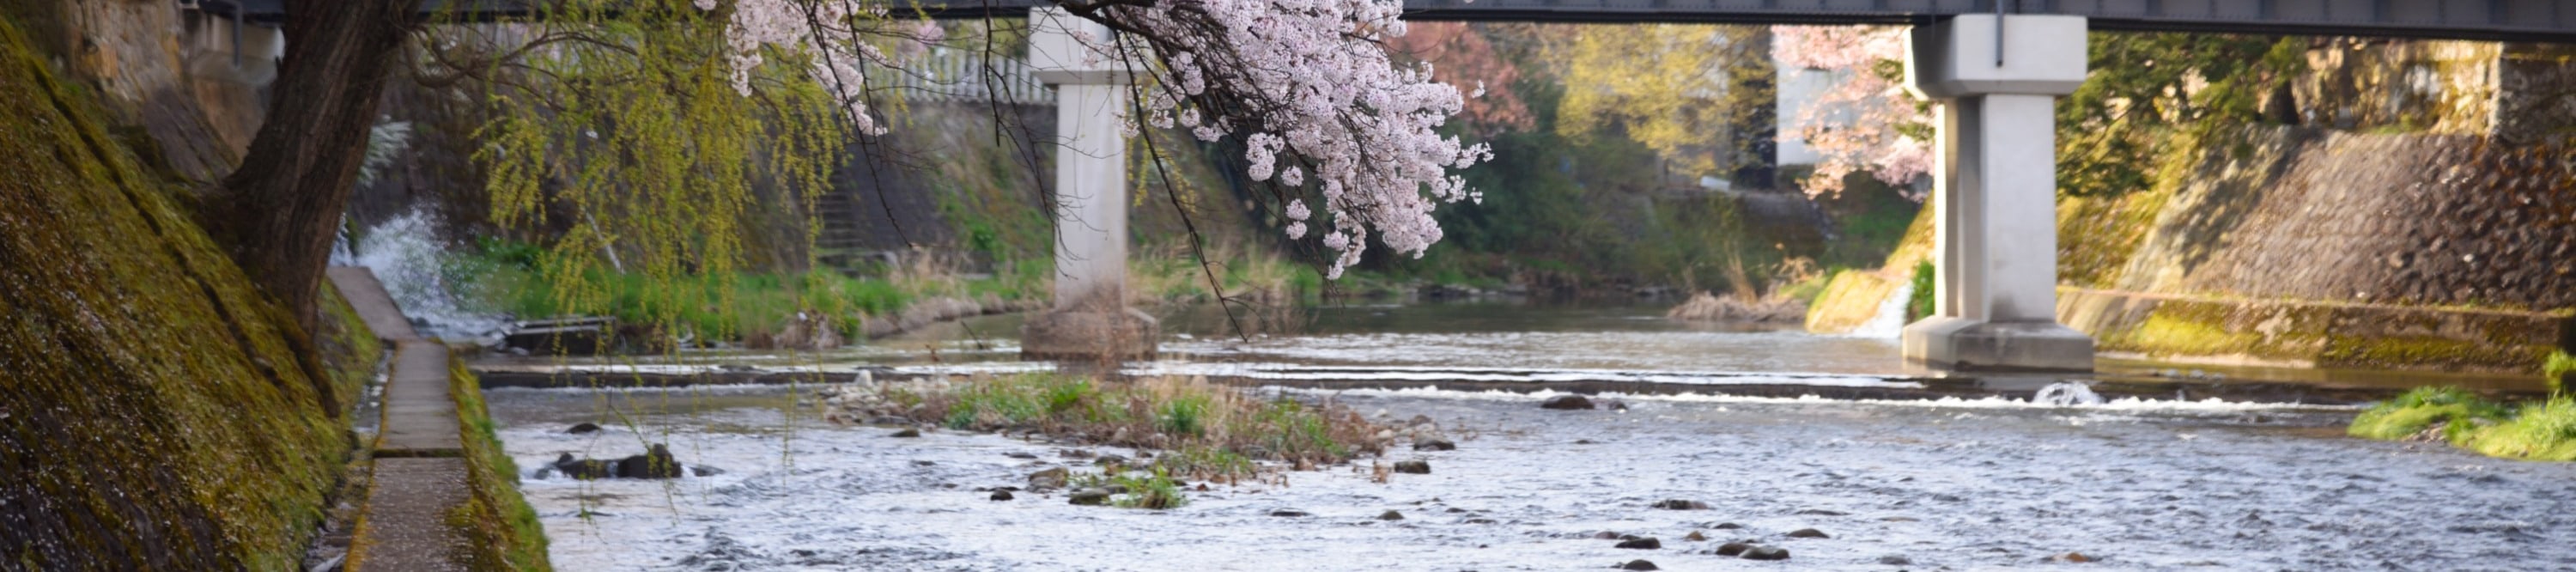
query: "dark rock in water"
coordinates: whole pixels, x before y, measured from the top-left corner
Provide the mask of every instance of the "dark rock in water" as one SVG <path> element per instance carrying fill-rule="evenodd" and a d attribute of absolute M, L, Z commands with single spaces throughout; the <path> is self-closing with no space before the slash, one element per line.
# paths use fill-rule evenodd
<path fill-rule="evenodd" d="M 1428 474 L 1432 471 L 1427 461 L 1417 460 L 1408 460 L 1406 461 L 1399 461 L 1393 465 L 1394 472 L 1412 474 Z"/>
<path fill-rule="evenodd" d="M 1000 490 L 994 490 L 988 498 L 993 501 L 1007 501 L 1015 499 L 1010 491 Z"/>
<path fill-rule="evenodd" d="M 1277 509 L 1269 512 L 1269 516 L 1278 517 L 1302 517 L 1309 516 L 1308 512 L 1294 509 Z"/>
<path fill-rule="evenodd" d="M 1624 401 L 1616 400 L 1604 400 L 1605 408 L 1618 411 L 1625 411 L 1630 408 Z"/>
<path fill-rule="evenodd" d="M 2098 558 L 2088 556 L 2079 552 L 2070 552 L 2065 554 L 2048 557 L 2043 561 L 2053 561 L 2073 563 L 2086 563 L 2098 560 Z"/>
<path fill-rule="evenodd" d="M 1425 438 L 1416 440 L 1413 444 L 1414 450 L 1424 450 L 1445 451 L 1454 450 L 1457 446 L 1452 442 L 1445 439 L 1425 437 Z"/>
<path fill-rule="evenodd" d="M 1064 468 L 1052 468 L 1031 474 L 1028 478 L 1029 488 L 1033 490 L 1041 491 L 1065 487 L 1068 483 L 1070 474 L 1068 470 Z"/>
<path fill-rule="evenodd" d="M 585 422 L 574 425 L 567 430 L 567 433 L 574 434 L 586 434 L 596 432 L 602 429 L 599 425 L 593 423 Z"/>
<path fill-rule="evenodd" d="M 1065 449 L 1058 451 L 1059 456 L 1066 458 L 1083 459 L 1087 459 L 1096 457 L 1097 453 L 1088 450 L 1080 449 Z"/>
<path fill-rule="evenodd" d="M 1884 565 L 1892 565 L 1901 566 L 1912 565 L 1910 558 L 1900 555 L 1886 555 L 1878 558 L 1877 563 Z"/>
<path fill-rule="evenodd" d="M 1845 516 L 1849 513 L 1830 510 L 1820 509 L 1808 509 L 1798 511 L 1794 514 L 1801 515 L 1834 516 Z"/>
<path fill-rule="evenodd" d="M 676 478 L 682 475 L 682 467 L 663 444 L 653 444 L 645 455 L 630 456 L 619 461 L 616 467 L 616 476 L 623 478 L 658 479 Z"/>
<path fill-rule="evenodd" d="M 1832 537 L 1819 530 L 1811 528 L 1806 528 L 1793 531 L 1786 534 L 1787 537 L 1794 538 L 1817 538 L 1828 539 Z"/>
<path fill-rule="evenodd" d="M 907 428 L 889 435 L 892 437 L 899 438 L 916 438 L 921 436 L 919 429 Z"/>
<path fill-rule="evenodd" d="M 1714 554 L 1722 556 L 1738 556 L 1744 553 L 1750 549 L 1752 545 L 1739 542 L 1730 542 L 1722 545 L 1714 550 Z"/>
<path fill-rule="evenodd" d="M 1083 488 L 1072 491 L 1069 495 L 1069 503 L 1076 505 L 1107 505 L 1111 493 L 1104 489 L 1094 488 Z"/>
<path fill-rule="evenodd" d="M 1655 538 L 1638 538 L 1640 539 L 1629 540 L 1621 542 L 1615 545 L 1615 548 L 1628 549 L 1659 549 L 1662 547 L 1659 540 Z"/>
<path fill-rule="evenodd" d="M 1465 524 L 1496 524 L 1499 522 L 1490 518 L 1470 518 L 1462 521 Z"/>
<path fill-rule="evenodd" d="M 1651 504 L 1652 508 L 1672 510 L 1705 510 L 1711 507 L 1705 503 L 1700 501 L 1680 499 L 1668 499 Z"/>
<path fill-rule="evenodd" d="M 1784 560 L 1789 559 L 1790 555 L 1786 549 L 1770 546 L 1753 546 L 1742 552 L 1741 557 L 1750 560 Z"/>
<path fill-rule="evenodd" d="M 1617 567 L 1620 569 L 1638 571 L 1648 571 L 1659 570 L 1658 566 L 1649 561 L 1641 559 L 1636 559 Z"/>
<path fill-rule="evenodd" d="M 1684 537 L 1686 541 L 1698 542 L 1707 540 L 1706 536 L 1703 532 L 1694 530 Z"/>
<path fill-rule="evenodd" d="M 1588 398 L 1577 395 L 1570 395 L 1551 398 L 1541 404 L 1542 409 L 1563 410 L 1588 410 L 1595 409 L 1595 405 Z"/>
<path fill-rule="evenodd" d="M 916 466 L 928 467 L 929 466 L 935 466 L 936 462 L 928 460 L 915 460 L 911 463 Z"/>
<path fill-rule="evenodd" d="M 1125 457 L 1113 454 L 1101 455 L 1094 460 L 1094 464 L 1102 466 L 1127 465 L 1130 461 Z"/>
<path fill-rule="evenodd" d="M 1024 452 L 1009 452 L 1004 454 L 1007 457 L 1021 459 L 1036 459 L 1039 457 L 1035 454 Z"/>
<path fill-rule="evenodd" d="M 1392 521 L 1397 520 L 1402 520 L 1405 518 L 1399 511 L 1393 510 L 1389 510 L 1376 517 L 1380 520 Z"/>
<path fill-rule="evenodd" d="M 868 423 L 872 425 L 906 425 L 912 422 L 910 419 L 897 416 L 878 416 L 870 419 Z"/>
<path fill-rule="evenodd" d="M 701 465 L 691 465 L 687 468 L 697 477 L 709 477 L 724 474 L 725 471 L 716 467 Z"/>
<path fill-rule="evenodd" d="M 567 477 L 583 480 L 591 480 L 615 476 L 615 466 L 612 462 L 596 459 L 577 459 L 569 453 L 561 455 L 554 464 L 555 469 Z"/>
<path fill-rule="evenodd" d="M 1745 527 L 1741 524 L 1729 522 L 1722 522 L 1711 526 L 1711 528 L 1725 530 L 1743 529 Z"/>
<path fill-rule="evenodd" d="M 1623 535 L 1619 533 L 1611 531 L 1602 531 L 1593 535 L 1593 538 L 1606 540 L 1617 539 L 1623 539 Z"/>
<path fill-rule="evenodd" d="M 1578 445 L 1587 445 L 1598 444 L 1594 441 L 1589 439 L 1577 439 L 1574 443 Z"/>

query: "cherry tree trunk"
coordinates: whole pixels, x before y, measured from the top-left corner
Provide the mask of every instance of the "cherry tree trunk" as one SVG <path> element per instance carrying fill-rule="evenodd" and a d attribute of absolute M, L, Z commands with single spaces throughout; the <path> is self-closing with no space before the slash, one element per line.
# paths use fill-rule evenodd
<path fill-rule="evenodd" d="M 316 318 L 315 299 L 330 249 L 364 155 L 384 79 L 408 31 L 419 0 L 288 0 L 285 55 L 278 80 L 272 85 L 270 110 L 243 161 L 204 204 L 210 229 L 228 242 L 234 259 L 250 277 L 295 315 L 309 333 Z"/>

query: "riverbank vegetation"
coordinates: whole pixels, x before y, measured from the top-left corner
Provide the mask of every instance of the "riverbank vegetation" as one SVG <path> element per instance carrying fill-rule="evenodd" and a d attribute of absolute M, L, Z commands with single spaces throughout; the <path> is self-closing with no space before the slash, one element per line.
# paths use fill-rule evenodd
<path fill-rule="evenodd" d="M 1161 477 L 1229 482 L 1256 478 L 1283 469 L 1307 470 L 1346 463 L 1360 456 L 1386 454 L 1397 430 L 1371 421 L 1344 406 L 1279 397 L 1267 398 L 1194 378 L 1150 377 L 1115 382 L 1058 373 L 1030 373 L 957 379 L 854 384 L 826 397 L 827 418 L 846 422 L 900 420 L 961 430 L 1037 434 L 1094 445 L 1135 448 L 1154 457 L 1127 460 L 1126 467 L 1152 470 Z"/>
<path fill-rule="evenodd" d="M 462 438 L 469 491 L 467 501 L 448 515 L 448 525 L 465 531 L 464 537 L 473 539 L 468 553 L 476 570 L 509 570 L 523 572 L 543 572 L 552 570 L 548 556 L 548 542 L 541 522 L 519 490 L 519 470 L 495 434 L 496 426 L 488 411 L 477 378 L 460 360 L 451 364 L 449 376 L 463 434 Z"/>
<path fill-rule="evenodd" d="M 2495 457 L 2551 461 L 2576 461 L 2576 399 L 2561 393 L 2540 401 L 2510 407 L 2455 387 L 2421 387 L 2375 406 L 2356 417 L 2347 432 L 2354 436 L 2374 439 L 2441 442 Z"/>

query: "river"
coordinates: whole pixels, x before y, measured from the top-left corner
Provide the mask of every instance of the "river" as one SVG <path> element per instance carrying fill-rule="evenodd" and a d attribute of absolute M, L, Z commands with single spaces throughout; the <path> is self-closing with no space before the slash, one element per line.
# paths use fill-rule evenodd
<path fill-rule="evenodd" d="M 1059 453 L 1075 445 L 934 430 L 917 439 L 889 438 L 892 428 L 824 424 L 802 397 L 812 387 L 749 386 L 617 389 L 490 389 L 488 398 L 510 453 L 526 468 L 566 453 L 599 458 L 634 454 L 645 442 L 668 442 L 683 461 L 721 468 L 722 474 L 665 481 L 579 481 L 528 475 L 522 486 L 547 526 L 557 567 L 567 570 L 1595 570 L 1642 558 L 1669 570 L 1768 568 L 1882 570 L 2070 566 L 2076 552 L 2086 569 L 2509 570 L 2576 568 L 2575 466 L 2492 460 L 2433 445 L 2364 441 L 2340 435 L 2356 405 L 2277 391 L 2234 396 L 2165 393 L 2171 384 L 2078 406 L 2037 405 L 1999 390 L 1877 400 L 1954 382 L 1904 370 L 1889 339 L 1689 325 L 1662 320 L 1653 306 L 1537 307 L 1503 304 L 1334 307 L 1259 321 L 1297 325 L 1241 337 L 1213 313 L 1167 316 L 1166 360 L 1145 369 L 1221 377 L 1299 399 L 1337 402 L 1392 421 L 1426 415 L 1459 440 L 1457 451 L 1394 451 L 1385 461 L 1427 459 L 1434 472 L 1377 483 L 1351 466 L 1287 473 L 1284 484 L 1210 487 L 1179 509 L 1156 511 L 1077 506 L 1040 494 L 993 502 L 977 489 L 1020 484 L 1034 470 L 1087 464 Z M 796 358 L 726 353 L 691 356 L 696 362 L 839 371 L 893 365 L 908 373 L 1033 368 L 1010 360 L 1015 319 L 1000 316 L 921 332 L 860 349 Z M 1486 391 L 1483 386 L 1561 387 L 1604 380 L 1657 390 L 1609 394 L 1627 410 L 1549 411 L 1535 405 L 1553 392 Z M 2255 382 L 2256 371 L 2114 362 L 2096 387 L 2122 386 L 2118 379 L 2193 379 L 2183 390 Z M 1788 548 L 1788 563 L 1751 562 L 1707 552 L 1732 539 Z M 1659 538 L 1658 549 L 1618 549 L 1601 532 Z M 1649 509 L 1666 498 L 1701 501 L 1707 510 Z M 594 421 L 612 430 L 575 436 L 563 428 Z M 1788 538 L 1807 527 L 1830 538 Z M 1344 377 L 1387 381 L 1335 386 Z"/>

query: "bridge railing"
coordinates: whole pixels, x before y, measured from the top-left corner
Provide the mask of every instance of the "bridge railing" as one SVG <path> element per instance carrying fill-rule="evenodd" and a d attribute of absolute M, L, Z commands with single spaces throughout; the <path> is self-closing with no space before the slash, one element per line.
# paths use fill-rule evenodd
<path fill-rule="evenodd" d="M 899 67 L 878 66 L 870 68 L 867 79 L 872 90 L 891 90 L 910 102 L 997 102 L 1030 105 L 1054 104 L 1053 91 L 1037 79 L 1024 59 L 1006 55 L 942 48 L 936 48 L 929 52 L 902 57 Z"/>

